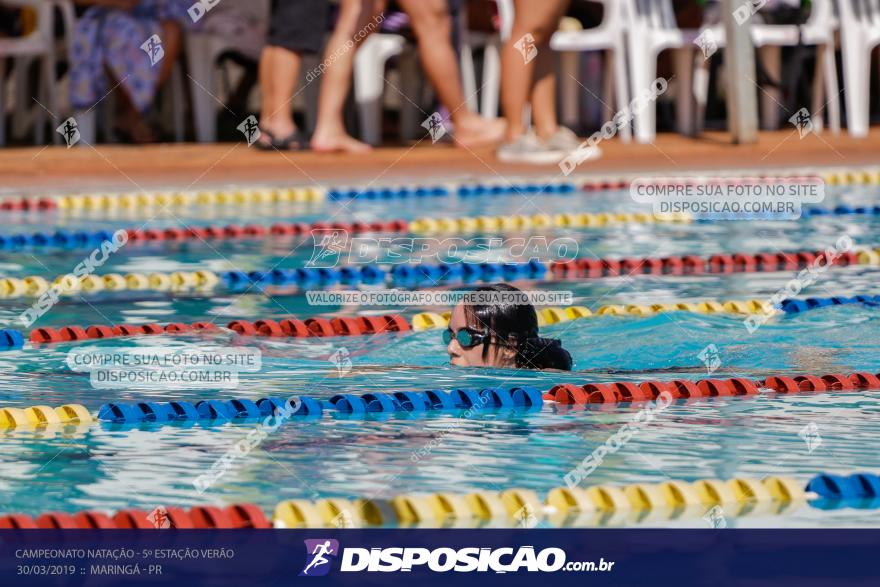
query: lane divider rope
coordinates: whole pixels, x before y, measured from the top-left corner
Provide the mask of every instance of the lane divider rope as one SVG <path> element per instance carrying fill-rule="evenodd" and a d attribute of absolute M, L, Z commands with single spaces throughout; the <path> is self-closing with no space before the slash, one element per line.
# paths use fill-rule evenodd
<path fill-rule="evenodd" d="M 197 506 L 187 510 L 177 507 L 161 507 L 161 519 L 157 520 L 157 510 L 151 513 L 136 509 L 125 509 L 110 515 L 97 511 L 82 511 L 74 513 L 52 512 L 43 514 L 35 518 L 22 514 L 12 514 L 0 516 L 0 529 L 156 529 L 161 528 L 184 529 L 238 529 L 249 528 L 264 529 L 271 528 L 272 524 L 257 506 L 245 503 L 223 507 L 211 506 Z"/>
<path fill-rule="evenodd" d="M 74 276 L 69 274 L 57 277 L 51 283 L 39 276 L 0 278 L 0 297 L 41 296 L 52 287 L 58 294 L 122 290 L 172 291 L 190 289 L 206 291 L 221 286 L 238 291 L 256 286 L 296 286 L 302 288 L 323 288 L 339 285 L 384 285 L 388 287 L 426 287 L 444 284 L 505 281 L 582 279 L 644 275 L 689 275 L 787 271 L 802 269 L 815 263 L 828 266 L 880 265 L 880 249 L 843 252 L 829 263 L 826 253 L 803 251 L 794 253 L 720 254 L 704 257 L 693 255 L 662 257 L 607 259 L 585 258 L 567 261 L 514 263 L 399 264 L 386 270 L 382 264 L 320 268 L 275 269 L 271 271 L 207 271 L 140 274 L 141 273 Z"/>
<path fill-rule="evenodd" d="M 871 307 L 875 307 L 880 306 L 880 295 L 859 295 L 851 297 L 807 298 L 802 300 L 798 299 L 787 299 L 782 301 L 779 308 L 784 312 L 788 314 L 800 313 L 814 309 L 838 305 L 843 305 L 860 304 Z"/>
<path fill-rule="evenodd" d="M 157 206 L 185 207 L 194 205 L 211 206 L 240 206 L 264 203 L 321 201 L 325 199 L 383 199 L 456 195 L 463 197 L 489 195 L 555 193 L 572 193 L 581 190 L 587 191 L 628 189 L 630 179 L 610 176 L 600 177 L 590 175 L 561 181 L 556 177 L 514 179 L 508 183 L 478 182 L 467 180 L 437 184 L 371 187 L 366 189 L 338 187 L 329 189 L 321 186 L 278 187 L 274 186 L 237 187 L 196 191 L 147 191 L 139 193 L 71 194 L 43 196 L 21 196 L 0 198 L 0 211 L 71 209 L 146 208 Z M 830 185 L 880 184 L 880 170 L 871 168 L 818 172 L 814 170 L 796 174 L 789 170 L 780 170 L 776 175 L 763 171 L 738 170 L 732 177 L 754 177 L 760 179 L 783 177 L 819 176 Z M 846 206 L 841 206 L 842 213 L 846 213 Z"/>
<path fill-rule="evenodd" d="M 403 412 L 419 414 L 440 410 L 467 410 L 469 414 L 482 410 L 514 410 L 528 412 L 539 411 L 547 401 L 563 406 L 594 404 L 634 403 L 659 400 L 664 393 L 672 400 L 717 397 L 754 396 L 764 391 L 782 393 L 880 390 L 880 373 L 856 372 L 848 375 L 838 374 L 789 376 L 779 375 L 757 380 L 742 378 L 686 380 L 650 380 L 639 383 L 627 382 L 576 384 L 557 384 L 545 393 L 528 386 L 440 390 L 365 393 L 360 395 L 341 393 L 324 400 L 303 395 L 285 399 L 270 397 L 255 401 L 246 399 L 161 402 L 109 403 L 102 405 L 92 420 L 115 424 L 166 423 L 178 421 L 216 421 L 223 422 L 261 418 L 281 413 L 318 418 L 330 412 L 364 418 L 367 414 Z M 58 408 L 39 406 L 24 409 L 7 407 L 0 410 L 0 428 L 33 428 L 51 424 L 85 422 L 88 415 L 80 405 L 69 404 Z"/>
<path fill-rule="evenodd" d="M 762 479 L 736 478 L 728 480 L 704 479 L 692 482 L 673 480 L 654 484 L 640 483 L 620 486 L 607 484 L 587 487 L 559 487 L 551 489 L 542 500 L 534 490 L 514 488 L 499 491 L 481 490 L 463 494 L 441 492 L 401 494 L 388 499 L 327 497 L 315 500 L 295 499 L 282 501 L 276 505 L 271 523 L 258 507 L 252 504 L 239 504 L 222 508 L 214 506 L 196 506 L 187 511 L 180 508 L 163 508 L 170 527 L 178 529 L 203 528 L 351 528 L 376 526 L 395 527 L 463 525 L 484 525 L 521 526 L 530 519 L 535 526 L 546 521 L 559 526 L 579 525 L 592 518 L 593 523 L 606 524 L 619 514 L 642 516 L 651 514 L 670 519 L 703 515 L 710 507 L 724 507 L 725 514 L 738 517 L 754 513 L 778 515 L 804 505 L 810 496 L 795 479 L 775 476 Z M 34 529 L 39 528 L 81 529 L 86 528 L 156 528 L 150 517 L 145 511 L 129 509 L 111 515 L 93 511 L 73 513 L 48 513 L 35 518 L 22 514 L 0 515 L 0 528 Z"/>
<path fill-rule="evenodd" d="M 622 213 L 570 213 L 554 214 L 481 216 L 475 217 L 422 217 L 409 222 L 409 230 L 416 234 L 447 234 L 489 231 L 507 231 L 537 229 L 556 227 L 567 228 L 572 227 L 583 228 L 593 228 L 626 224 L 675 223 L 691 223 L 691 217 L 685 214 L 673 214 L 658 216 L 648 213 Z"/>
<path fill-rule="evenodd" d="M 773 307 L 769 301 L 756 299 L 719 301 L 709 300 L 673 303 L 637 304 L 607 304 L 593 310 L 583 306 L 549 307 L 537 309 L 538 323 L 540 327 L 582 319 L 604 316 L 649 316 L 661 313 L 678 312 L 743 315 L 756 314 L 770 315 L 780 313 L 792 314 L 826 306 L 861 303 L 873 307 L 880 305 L 880 296 L 857 296 L 850 298 L 826 298 L 788 299 L 783 301 L 780 308 Z M 371 335 L 389 332 L 421 331 L 447 328 L 452 313 L 448 311 L 443 313 L 423 312 L 414 315 L 408 320 L 399 314 L 320 318 L 314 317 L 300 320 L 295 318 L 247 320 L 240 319 L 229 322 L 226 328 L 242 336 L 273 337 L 322 337 Z M 93 325 L 88 327 L 68 326 L 57 328 L 46 327 L 33 330 L 26 338 L 35 344 L 43 344 L 125 336 L 186 333 L 191 331 L 216 330 L 216 326 L 205 321 L 189 324 L 175 323 L 163 326 L 157 324 Z M 22 348 L 25 342 L 25 334 L 13 329 L 0 329 L 0 348 Z"/>

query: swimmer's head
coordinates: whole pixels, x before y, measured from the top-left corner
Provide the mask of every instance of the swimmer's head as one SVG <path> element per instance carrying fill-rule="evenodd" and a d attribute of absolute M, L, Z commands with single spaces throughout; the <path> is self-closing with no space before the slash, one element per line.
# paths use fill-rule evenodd
<path fill-rule="evenodd" d="M 535 369 L 551 369 L 570 370 L 572 363 L 570 354 L 562 348 L 559 340 L 539 337 L 537 314 L 524 293 L 512 286 L 501 283 L 480 287 L 474 290 L 475 295 L 498 293 L 505 294 L 506 299 L 495 302 L 472 297 L 457 305 L 453 310 L 448 328 L 444 335 L 451 364 L 458 366 L 484 366 Z"/>

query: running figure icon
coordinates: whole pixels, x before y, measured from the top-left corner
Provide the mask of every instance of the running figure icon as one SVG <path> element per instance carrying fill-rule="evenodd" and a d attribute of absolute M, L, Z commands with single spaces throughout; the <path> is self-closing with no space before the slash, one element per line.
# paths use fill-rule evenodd
<path fill-rule="evenodd" d="M 305 567 L 300 574 L 300 576 L 317 576 L 326 575 L 330 569 L 330 559 L 327 557 L 336 557 L 338 554 L 338 541 L 330 539 L 320 539 L 316 540 L 305 540 L 307 552 L 309 559 Z"/>

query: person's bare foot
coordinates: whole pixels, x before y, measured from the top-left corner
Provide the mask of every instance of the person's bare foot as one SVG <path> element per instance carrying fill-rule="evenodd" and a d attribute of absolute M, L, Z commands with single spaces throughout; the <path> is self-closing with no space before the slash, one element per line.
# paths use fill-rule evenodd
<path fill-rule="evenodd" d="M 316 130 L 311 141 L 311 147 L 313 151 L 321 153 L 330 153 L 339 152 L 357 154 L 362 154 L 370 152 L 373 147 L 352 137 L 343 131 L 330 133 Z"/>
<path fill-rule="evenodd" d="M 452 132 L 454 140 L 460 147 L 473 148 L 496 145 L 502 141 L 505 135 L 506 127 L 506 121 L 500 118 L 488 119 L 475 114 L 456 121 Z"/>

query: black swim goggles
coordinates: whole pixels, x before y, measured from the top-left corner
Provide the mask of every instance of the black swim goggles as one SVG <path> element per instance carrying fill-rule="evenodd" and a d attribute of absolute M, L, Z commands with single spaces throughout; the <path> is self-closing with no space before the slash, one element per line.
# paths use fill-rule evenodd
<path fill-rule="evenodd" d="M 468 327 L 455 331 L 448 327 L 442 334 L 444 344 L 449 345 L 454 338 L 463 349 L 469 349 L 484 343 L 490 337 L 487 333 L 478 331 Z"/>

